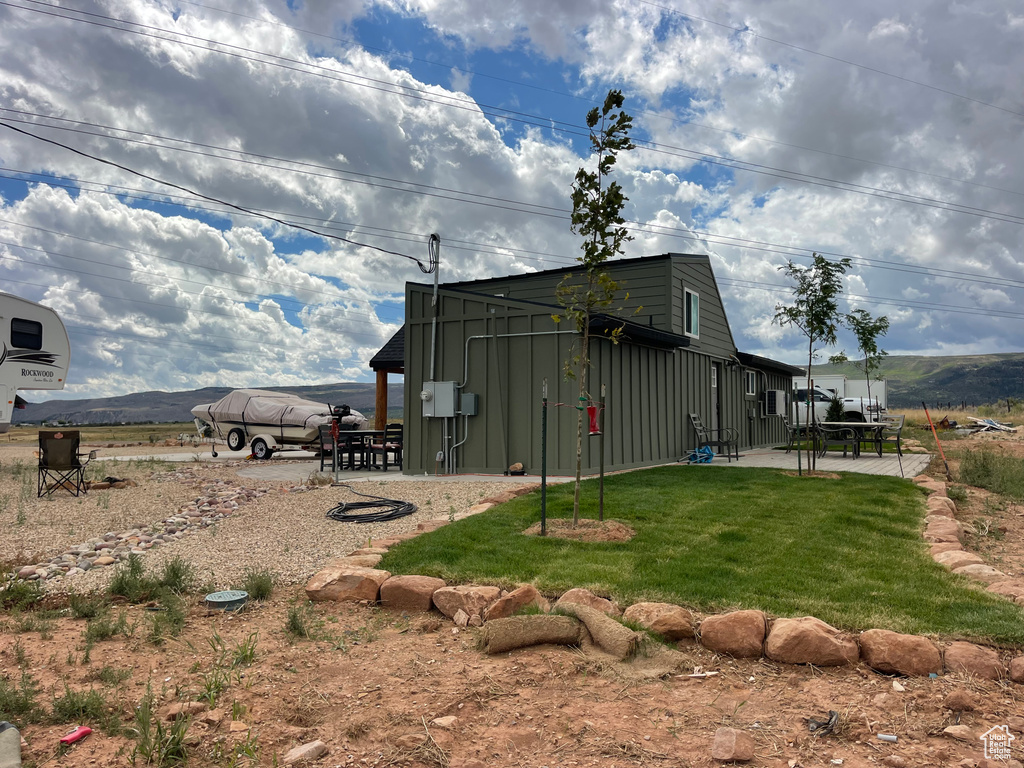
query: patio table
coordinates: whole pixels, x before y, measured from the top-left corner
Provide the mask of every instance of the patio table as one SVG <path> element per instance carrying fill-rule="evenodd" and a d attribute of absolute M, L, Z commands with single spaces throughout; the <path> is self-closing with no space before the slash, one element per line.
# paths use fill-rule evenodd
<path fill-rule="evenodd" d="M 860 437 L 860 442 L 865 443 L 871 443 L 879 456 L 882 457 L 882 444 L 881 435 L 887 424 L 884 422 L 853 422 L 844 421 L 840 422 L 818 422 L 819 426 L 830 429 L 838 429 L 842 428 L 853 429 Z"/>

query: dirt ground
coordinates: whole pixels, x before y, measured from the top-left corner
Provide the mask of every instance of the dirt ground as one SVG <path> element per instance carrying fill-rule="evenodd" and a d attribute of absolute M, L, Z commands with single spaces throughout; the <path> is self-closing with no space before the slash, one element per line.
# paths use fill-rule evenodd
<path fill-rule="evenodd" d="M 207 714 L 194 714 L 187 731 L 189 766 L 277 765 L 288 748 L 320 738 L 331 751 L 316 764 L 326 766 L 635 766 L 708 766 L 715 729 L 725 725 L 746 729 L 755 736 L 757 766 L 869 766 L 889 755 L 903 757 L 908 766 L 976 765 L 983 756 L 981 741 L 958 742 L 942 735 L 942 728 L 960 721 L 976 737 L 997 724 L 1024 732 L 1024 710 L 1020 686 L 946 676 L 936 679 L 895 680 L 861 667 L 840 671 L 726 659 L 690 646 L 682 674 L 647 683 L 623 679 L 599 661 L 567 648 L 545 646 L 489 657 L 476 650 L 476 630 L 459 630 L 441 618 L 393 614 L 371 607 L 319 603 L 302 616 L 315 639 L 297 639 L 285 630 L 289 612 L 301 605 L 300 591 L 290 587 L 266 603 L 233 615 L 192 606 L 185 633 L 159 647 L 146 641 L 149 614 L 141 607 L 123 607 L 134 636 L 98 641 L 84 664 L 84 620 L 57 619 L 46 632 L 0 633 L 0 664 L 8 675 L 17 670 L 20 656 L 39 684 L 43 704 L 69 687 L 101 690 L 126 725 L 150 685 L 161 713 L 174 701 L 209 701 L 216 670 L 227 670 L 227 686 L 213 696 L 220 725 L 202 723 Z M 25 766 L 127 766 L 134 740 L 99 730 L 58 757 L 57 744 L 72 725 L 28 725 Z M 841 726 L 837 735 L 810 736 L 806 719 L 827 717 L 829 709 L 841 713 Z M 945 697 L 956 688 L 972 693 L 979 709 L 958 715 L 942 707 Z M 230 655 L 256 632 L 256 656 L 252 665 L 230 670 Z M 105 670 L 123 670 L 127 679 L 112 686 L 99 681 Z M 431 723 L 447 715 L 458 718 L 446 728 Z M 897 745 L 878 741 L 879 733 L 897 735 Z M 696 669 L 719 674 L 704 678 L 687 677 Z"/>
<path fill-rule="evenodd" d="M 1013 758 L 1024 760 L 1024 686 L 945 675 L 938 678 L 890 678 L 861 666 L 837 670 L 733 660 L 691 645 L 682 645 L 687 661 L 678 672 L 659 680 L 638 680 L 600 659 L 569 648 L 542 646 L 489 657 L 477 649 L 478 629 L 461 630 L 438 614 L 404 615 L 369 606 L 307 603 L 300 586 L 279 586 L 271 599 L 234 614 L 206 610 L 199 597 L 191 597 L 184 632 L 157 645 L 150 641 L 150 628 L 159 614 L 142 606 L 114 605 L 110 616 L 124 615 L 123 631 L 86 649 L 86 620 L 67 617 L 31 622 L 30 615 L 0 615 L 0 674 L 11 690 L 34 682 L 37 701 L 47 714 L 66 690 L 98 690 L 117 715 L 108 731 L 93 722 L 94 733 L 65 751 L 57 744 L 76 722 L 30 724 L 23 730 L 25 768 L 126 766 L 137 743 L 130 733 L 138 706 L 151 689 L 160 715 L 175 703 L 204 701 L 213 711 L 192 714 L 185 738 L 189 767 L 278 766 L 289 748 L 319 739 L 330 747 L 316 766 L 394 766 L 454 768 L 572 766 L 712 766 L 711 747 L 716 729 L 731 725 L 753 734 L 757 751 L 750 765 L 795 768 L 799 766 L 985 766 L 981 735 L 994 726 L 1008 726 L 1014 735 Z M 1002 570 L 1019 576 L 1024 568 L 1024 509 L 978 489 L 969 489 L 957 515 L 975 530 L 965 544 Z M 831 709 L 841 714 L 836 734 L 814 737 L 808 731 L 807 718 L 825 719 Z M 969 692 L 975 711 L 953 712 L 942 704 L 955 689 Z M 256 642 L 253 663 L 231 667 L 246 643 Z M 942 733 L 945 726 L 967 725 L 968 739 L 960 742 Z M 896 735 L 896 744 L 879 741 L 878 734 Z M 432 723 L 452 715 L 454 722 Z"/>

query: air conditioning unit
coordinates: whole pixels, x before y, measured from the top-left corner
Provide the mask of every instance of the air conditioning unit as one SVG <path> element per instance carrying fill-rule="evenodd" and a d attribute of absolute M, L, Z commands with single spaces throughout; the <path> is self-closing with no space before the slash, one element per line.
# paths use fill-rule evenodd
<path fill-rule="evenodd" d="M 764 403 L 765 407 L 765 415 L 770 416 L 782 416 L 786 415 L 786 408 L 787 394 L 785 390 L 766 390 Z"/>

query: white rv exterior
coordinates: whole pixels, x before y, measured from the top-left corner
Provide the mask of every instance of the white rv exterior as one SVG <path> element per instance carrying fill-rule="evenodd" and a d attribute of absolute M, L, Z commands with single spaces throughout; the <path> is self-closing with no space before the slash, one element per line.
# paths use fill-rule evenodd
<path fill-rule="evenodd" d="M 70 359 L 70 343 L 65 327 L 55 311 L 40 304 L 0 291 L 0 433 L 8 431 L 19 390 L 59 390 L 64 388 Z"/>

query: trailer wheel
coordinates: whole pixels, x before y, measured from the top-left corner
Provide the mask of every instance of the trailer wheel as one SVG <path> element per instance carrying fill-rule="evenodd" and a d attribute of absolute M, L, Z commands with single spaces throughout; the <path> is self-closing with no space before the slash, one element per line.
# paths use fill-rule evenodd
<path fill-rule="evenodd" d="M 252 441 L 251 447 L 253 456 L 258 460 L 265 460 L 270 459 L 273 454 L 273 450 L 268 445 L 262 438 L 257 438 Z"/>
<path fill-rule="evenodd" d="M 227 437 L 227 444 L 230 451 L 238 451 L 243 449 L 245 445 L 245 436 L 244 431 L 238 428 L 234 428 L 229 433 Z"/>

